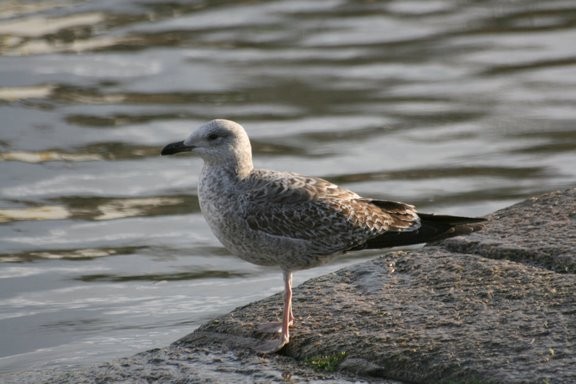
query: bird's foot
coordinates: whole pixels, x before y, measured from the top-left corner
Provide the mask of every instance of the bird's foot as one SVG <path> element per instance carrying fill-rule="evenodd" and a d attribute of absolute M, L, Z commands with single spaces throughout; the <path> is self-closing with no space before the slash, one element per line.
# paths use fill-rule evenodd
<path fill-rule="evenodd" d="M 269 333 L 267 334 L 274 333 L 281 333 L 282 331 L 282 323 L 280 322 L 268 322 L 270 323 L 259 324 L 256 329 L 258 333 Z"/>
<path fill-rule="evenodd" d="M 266 323 L 258 325 L 256 330 L 260 333 L 282 333 L 282 322 L 268 322 L 270 323 Z M 288 325 L 291 326 L 293 325 L 293 321 L 290 321 Z"/>
<path fill-rule="evenodd" d="M 274 339 L 265 340 L 261 341 L 255 348 L 257 352 L 265 354 L 269 354 L 277 352 L 287 345 L 289 341 L 289 336 L 287 331 L 285 335 L 282 332 L 282 322 L 270 322 L 268 323 L 260 324 L 257 328 L 257 332 L 264 334 L 273 335 Z M 288 324 L 290 326 L 294 325 L 292 319 Z M 279 337 L 275 335 L 281 335 Z"/>
<path fill-rule="evenodd" d="M 280 338 L 271 340 L 263 341 L 256 346 L 255 348 L 258 353 L 266 354 L 270 354 L 275 353 L 281 350 L 284 346 L 288 344 L 289 340 L 286 338 L 282 337 Z"/>

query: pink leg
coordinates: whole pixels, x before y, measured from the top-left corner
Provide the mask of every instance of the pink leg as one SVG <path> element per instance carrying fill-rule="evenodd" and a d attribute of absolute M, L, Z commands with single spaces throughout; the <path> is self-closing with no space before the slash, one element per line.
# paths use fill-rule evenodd
<path fill-rule="evenodd" d="M 257 346 L 256 350 L 263 353 L 273 353 L 278 351 L 289 342 L 289 328 L 295 321 L 292 310 L 292 273 L 288 270 L 283 271 L 284 283 L 284 305 L 283 309 L 282 322 L 280 327 L 278 327 L 278 323 L 267 324 L 261 327 L 261 331 L 266 332 L 272 332 L 276 333 L 281 331 L 281 338 L 267 341 Z"/>
<path fill-rule="evenodd" d="M 284 291 L 284 304 L 282 324 L 282 330 L 281 343 L 284 345 L 289 342 L 289 327 L 293 324 L 294 320 L 292 309 L 292 273 L 289 271 L 283 271 L 284 283 L 285 284 Z"/>

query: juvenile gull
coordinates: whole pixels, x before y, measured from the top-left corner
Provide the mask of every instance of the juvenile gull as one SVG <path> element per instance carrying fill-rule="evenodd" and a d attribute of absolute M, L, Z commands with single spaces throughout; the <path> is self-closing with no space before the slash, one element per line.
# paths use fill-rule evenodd
<path fill-rule="evenodd" d="M 319 178 L 284 172 L 254 168 L 250 141 L 243 127 L 233 121 L 218 119 L 202 125 L 183 141 L 169 144 L 163 148 L 161 155 L 170 155 L 186 151 L 197 153 L 204 161 L 198 185 L 198 194 L 201 211 L 214 234 L 229 251 L 246 261 L 263 266 L 280 266 L 284 279 L 284 305 L 280 339 L 261 349 L 267 352 L 277 351 L 289 342 L 289 327 L 295 322 L 292 310 L 292 271 L 318 266 L 343 252 L 371 248 L 381 248 L 429 242 L 478 230 L 483 219 L 417 213 L 414 206 L 403 203 L 366 198 Z"/>

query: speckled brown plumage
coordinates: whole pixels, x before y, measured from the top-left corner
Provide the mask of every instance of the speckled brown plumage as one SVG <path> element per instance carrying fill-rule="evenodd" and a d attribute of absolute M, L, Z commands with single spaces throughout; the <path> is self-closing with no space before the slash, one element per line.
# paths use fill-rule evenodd
<path fill-rule="evenodd" d="M 264 170 L 254 170 L 242 184 L 247 186 L 241 197 L 242 201 L 240 214 L 246 221 L 247 226 L 253 230 L 263 232 L 270 235 L 303 240 L 311 242 L 307 257 L 314 255 L 327 255 L 361 247 L 369 240 L 390 231 L 398 232 L 413 231 L 420 227 L 420 220 L 413 206 L 402 203 L 388 202 L 379 206 L 371 199 L 362 198 L 355 193 L 337 186 L 323 179 L 303 176 L 291 173 L 283 173 Z"/>

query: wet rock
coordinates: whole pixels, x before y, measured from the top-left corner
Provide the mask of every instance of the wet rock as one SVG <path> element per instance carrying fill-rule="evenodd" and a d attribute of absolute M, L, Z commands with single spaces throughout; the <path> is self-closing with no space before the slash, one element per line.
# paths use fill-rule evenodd
<path fill-rule="evenodd" d="M 443 247 L 453 252 L 460 253 L 471 253 L 481 256 L 496 259 L 506 259 L 551 270 L 560 273 L 576 273 L 576 188 L 563 191 L 557 191 L 534 197 L 512 206 L 496 212 L 488 216 L 490 222 L 483 231 L 464 237 L 449 239 L 442 243 Z"/>
<path fill-rule="evenodd" d="M 280 317 L 282 305 L 281 294 L 242 307 L 209 322 L 171 346 L 142 353 L 132 357 L 62 373 L 48 372 L 19 374 L 14 382 L 134 383 L 149 382 L 191 383 L 236 383 L 333 382 L 476 383 L 575 383 L 576 376 L 576 189 L 538 196 L 490 215 L 485 230 L 466 237 L 455 238 L 417 250 L 390 252 L 376 259 L 307 281 L 295 289 L 293 298 L 296 320 L 290 344 L 278 354 L 264 356 L 251 351 L 268 336 L 258 333 L 258 325 Z"/>

